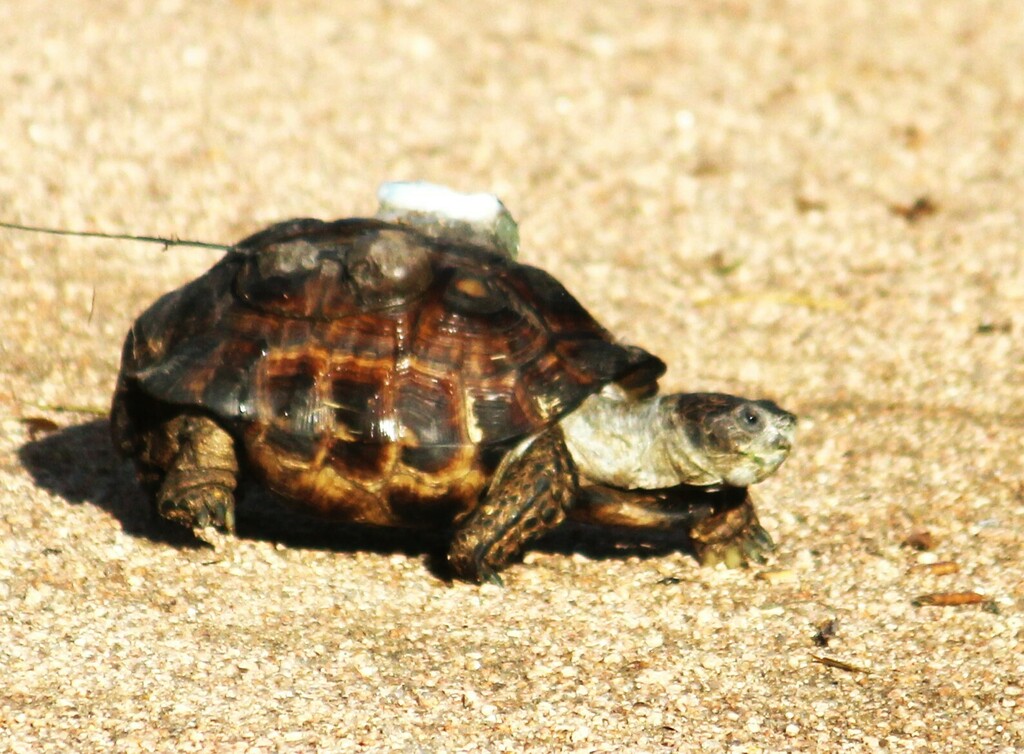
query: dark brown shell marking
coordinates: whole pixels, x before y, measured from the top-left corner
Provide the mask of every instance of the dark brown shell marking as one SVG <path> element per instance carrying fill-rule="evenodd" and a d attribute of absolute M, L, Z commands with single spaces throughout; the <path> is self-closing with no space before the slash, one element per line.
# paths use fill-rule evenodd
<path fill-rule="evenodd" d="M 125 452 L 133 452 L 133 436 L 147 429 L 147 416 L 181 408 L 212 414 L 235 436 L 251 469 L 273 490 L 330 516 L 381 524 L 455 518 L 473 506 L 502 454 L 524 437 L 552 423 L 607 383 L 618 380 L 654 385 L 665 365 L 642 349 L 620 346 L 552 276 L 479 247 L 444 243 L 404 227 L 374 220 L 295 221 L 272 227 L 243 241 L 208 273 L 160 299 L 135 322 L 126 342 L 113 413 L 115 438 Z"/>

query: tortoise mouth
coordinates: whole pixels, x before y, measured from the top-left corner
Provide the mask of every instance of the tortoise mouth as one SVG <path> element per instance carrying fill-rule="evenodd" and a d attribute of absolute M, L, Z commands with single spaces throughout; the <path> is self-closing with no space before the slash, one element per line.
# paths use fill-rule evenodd
<path fill-rule="evenodd" d="M 746 487 L 761 482 L 775 473 L 789 455 L 789 447 L 779 447 L 768 452 L 743 454 L 742 458 L 744 462 L 722 475 L 724 482 L 731 487 Z"/>

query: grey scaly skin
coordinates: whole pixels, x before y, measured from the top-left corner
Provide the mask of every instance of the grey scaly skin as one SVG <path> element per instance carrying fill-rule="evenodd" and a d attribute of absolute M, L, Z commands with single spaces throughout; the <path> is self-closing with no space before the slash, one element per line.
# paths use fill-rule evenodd
<path fill-rule="evenodd" d="M 772 475 L 787 457 L 795 437 L 796 417 L 768 400 L 751 400 L 735 396 L 713 393 L 673 394 L 632 401 L 604 391 L 587 399 L 578 409 L 561 419 L 565 442 L 581 475 L 596 483 L 624 489 L 658 489 L 678 485 L 747 487 Z"/>

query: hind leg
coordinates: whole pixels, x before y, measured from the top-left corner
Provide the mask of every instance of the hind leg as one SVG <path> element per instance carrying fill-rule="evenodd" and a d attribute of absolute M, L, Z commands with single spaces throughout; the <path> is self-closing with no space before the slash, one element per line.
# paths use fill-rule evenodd
<path fill-rule="evenodd" d="M 156 511 L 164 518 L 191 529 L 200 537 L 203 530 L 211 526 L 228 533 L 235 531 L 235 504 L 234 491 L 237 485 L 238 463 L 232 437 L 210 417 L 195 415 L 179 415 L 144 434 L 138 460 L 140 480 L 152 491 Z"/>
<path fill-rule="evenodd" d="M 488 491 L 478 506 L 460 525 L 454 536 L 449 553 L 449 561 L 456 575 L 469 581 L 502 583 L 497 572 L 520 554 L 527 542 L 556 526 L 564 519 L 578 485 L 575 466 L 565 445 L 560 428 L 554 427 L 530 442 L 511 451 L 498 468 Z"/>

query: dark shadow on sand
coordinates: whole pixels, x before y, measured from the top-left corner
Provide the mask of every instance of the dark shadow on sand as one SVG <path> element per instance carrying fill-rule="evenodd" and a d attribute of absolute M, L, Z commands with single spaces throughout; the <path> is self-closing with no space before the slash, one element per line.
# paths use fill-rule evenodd
<path fill-rule="evenodd" d="M 52 431 L 26 443 L 19 451 L 20 460 L 38 485 L 74 505 L 91 503 L 117 518 L 126 534 L 181 548 L 206 547 L 188 532 L 153 515 L 149 500 L 136 482 L 130 461 L 120 458 L 112 445 L 106 420 L 97 420 Z M 424 559 L 431 572 L 443 579 L 450 578 L 445 557 L 448 535 L 443 531 L 380 528 L 326 521 L 298 513 L 286 507 L 273 496 L 250 485 L 243 485 L 237 509 L 238 537 L 280 543 L 290 547 L 349 552 L 399 553 Z M 689 548 L 686 540 L 678 535 L 621 533 L 583 524 L 567 523 L 532 545 L 530 549 L 564 555 L 578 553 L 594 560 L 631 556 L 651 557 Z"/>

